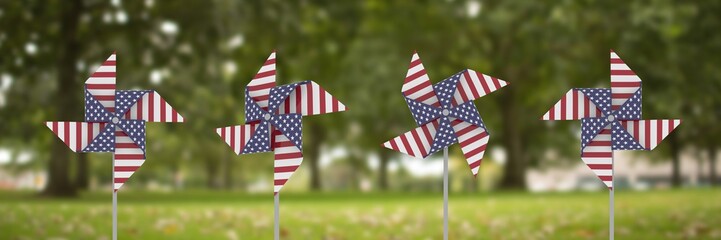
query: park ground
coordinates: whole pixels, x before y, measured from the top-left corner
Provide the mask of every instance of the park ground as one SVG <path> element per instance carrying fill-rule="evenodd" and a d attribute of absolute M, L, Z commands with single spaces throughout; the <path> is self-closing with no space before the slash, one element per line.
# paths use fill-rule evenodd
<path fill-rule="evenodd" d="M 284 239 L 441 239 L 442 200 L 441 194 L 429 193 L 317 193 L 289 193 L 281 195 L 281 233 Z M 607 239 L 608 215 L 608 192 L 551 193 L 537 194 L 513 192 L 474 194 L 452 194 L 450 198 L 450 239 Z M 253 195 L 229 192 L 188 191 L 169 193 L 156 193 L 121 191 L 119 195 L 119 239 L 272 239 L 273 216 L 272 195 Z M 620 191 L 616 193 L 616 239 L 721 239 L 721 192 L 716 189 L 693 189 L 638 192 Z M 29 192 L 0 192 L 0 239 L 108 239 L 110 234 L 111 208 L 111 194 L 87 193 L 75 199 L 45 199 Z"/>

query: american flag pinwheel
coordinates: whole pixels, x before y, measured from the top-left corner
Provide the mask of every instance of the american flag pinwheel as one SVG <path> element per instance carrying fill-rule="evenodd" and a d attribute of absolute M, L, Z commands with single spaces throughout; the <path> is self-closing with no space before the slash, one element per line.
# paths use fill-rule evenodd
<path fill-rule="evenodd" d="M 70 122 L 66 121 L 56 122 L 46 122 L 47 127 L 67 145 L 73 152 L 113 152 L 113 238 L 116 239 L 116 193 L 123 185 L 145 162 L 146 156 L 145 122 L 183 122 L 183 117 L 174 110 L 156 91 L 148 90 L 116 90 L 116 54 L 114 53 L 85 81 L 85 122 Z"/>
<path fill-rule="evenodd" d="M 463 70 L 433 86 L 417 53 L 414 53 L 411 60 L 402 89 L 402 93 L 407 104 L 418 127 L 382 144 L 384 147 L 410 155 L 414 157 L 424 158 L 442 149 L 444 150 L 444 203 L 447 204 L 447 147 L 458 142 L 474 177 L 478 174 L 480 166 L 489 138 L 489 134 L 473 102 L 475 100 L 508 85 L 505 81 L 468 69 Z M 444 238 L 447 238 L 447 206 L 444 204 Z"/>
<path fill-rule="evenodd" d="M 294 172 L 298 169 L 303 159 L 302 148 L 302 125 L 301 121 L 303 116 L 315 115 L 345 111 L 346 106 L 313 81 L 305 81 L 278 86 L 276 86 L 276 52 L 273 51 L 258 72 L 245 89 L 245 124 L 233 126 L 217 128 L 216 132 L 233 150 L 237 154 L 247 154 L 273 151 L 274 155 L 274 193 L 276 205 L 275 237 L 278 238 L 278 196 L 280 191 Z"/>
<path fill-rule="evenodd" d="M 641 80 L 615 52 L 610 50 L 610 61 L 611 88 L 575 88 L 571 90 L 547 112 L 543 115 L 542 120 L 581 120 L 581 159 L 610 190 L 610 227 L 610 236 L 613 240 L 613 191 L 614 163 L 613 154 L 614 150 L 652 150 L 681 123 L 681 119 L 641 120 Z"/>

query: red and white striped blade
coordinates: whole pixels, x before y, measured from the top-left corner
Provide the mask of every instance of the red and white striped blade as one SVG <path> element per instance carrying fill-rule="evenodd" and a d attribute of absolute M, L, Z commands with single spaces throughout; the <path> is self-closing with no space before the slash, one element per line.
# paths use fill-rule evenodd
<path fill-rule="evenodd" d="M 641 88 L 641 80 L 629 66 L 612 50 L 610 52 L 610 63 L 611 89 L 612 97 L 611 105 L 612 111 L 618 110 L 627 100 L 633 96 L 633 94 Z"/>
<path fill-rule="evenodd" d="M 564 97 L 557 102 L 552 108 L 543 115 L 542 120 L 580 120 L 584 118 L 589 118 L 602 117 L 602 112 L 584 93 L 576 89 L 572 89 L 566 93 Z"/>
<path fill-rule="evenodd" d="M 277 52 L 273 51 L 255 76 L 247 86 L 249 96 L 264 110 L 268 110 L 269 98 L 270 89 L 276 86 L 276 53 Z"/>
<path fill-rule="evenodd" d="M 274 141 L 273 144 L 275 160 L 274 161 L 274 194 L 278 194 L 288 180 L 301 164 L 303 159 L 302 151 L 297 147 L 284 135 L 279 130 L 275 129 L 273 131 L 273 137 Z"/>
<path fill-rule="evenodd" d="M 451 123 L 465 158 L 474 177 L 478 175 L 480 167 L 490 136 L 483 128 L 477 126 L 455 118 L 450 118 Z"/>
<path fill-rule="evenodd" d="M 312 81 L 307 81 L 306 83 L 300 84 L 290 93 L 286 99 L 278 108 L 278 113 L 285 114 L 300 114 L 304 116 L 315 115 L 337 112 L 341 112 L 347 110 L 346 106 L 338 100 L 316 83 Z"/>
<path fill-rule="evenodd" d="M 114 190 L 118 191 L 124 184 L 143 164 L 145 160 L 145 153 L 123 130 L 116 126 L 115 139 L 115 151 L 113 155 L 114 166 L 113 173 Z"/>
<path fill-rule="evenodd" d="M 113 113 L 115 110 L 115 100 L 116 78 L 116 55 L 114 52 L 85 82 L 85 86 L 87 90 L 93 97 L 99 101 L 108 112 Z"/>
<path fill-rule="evenodd" d="M 382 144 L 386 148 L 410 155 L 411 156 L 419 158 L 424 158 L 429 155 L 430 150 L 439 125 L 439 120 L 436 119 L 421 126 L 392 139 Z"/>
<path fill-rule="evenodd" d="M 105 127 L 105 123 L 72 122 L 46 122 L 46 126 L 68 146 L 73 152 L 81 152 L 88 144 L 92 142 Z"/>
<path fill-rule="evenodd" d="M 441 107 L 440 103 L 420 58 L 416 51 L 414 52 L 404 83 L 402 87 L 402 92 L 404 96 L 419 102 L 432 106 Z"/>
<path fill-rule="evenodd" d="M 241 125 L 218 128 L 217 127 L 216 132 L 233 150 L 236 154 L 240 155 L 248 142 L 255 133 L 256 129 L 260 122 L 245 124 Z"/>
<path fill-rule="evenodd" d="M 167 102 L 156 91 L 152 91 L 145 94 L 140 98 L 137 101 L 124 115 L 123 119 L 136 120 L 144 120 L 148 122 L 184 122 L 184 118 Z"/>
<path fill-rule="evenodd" d="M 624 120 L 620 121 L 622 127 L 642 146 L 647 150 L 652 150 L 677 127 L 681 124 L 681 119 L 663 119 L 661 120 Z"/>
<path fill-rule="evenodd" d="M 459 105 L 466 102 L 472 101 L 495 91 L 508 85 L 508 82 L 480 73 L 470 69 L 466 69 L 461 75 L 458 81 L 453 98 L 454 105 Z"/>
<path fill-rule="evenodd" d="M 612 140 L 611 135 L 612 131 L 611 129 L 612 125 L 608 124 L 605 128 L 600 131 L 588 144 L 582 151 L 581 157 L 584 162 L 607 187 L 612 190 L 613 188 L 612 182 L 613 178 L 613 159 Z"/>

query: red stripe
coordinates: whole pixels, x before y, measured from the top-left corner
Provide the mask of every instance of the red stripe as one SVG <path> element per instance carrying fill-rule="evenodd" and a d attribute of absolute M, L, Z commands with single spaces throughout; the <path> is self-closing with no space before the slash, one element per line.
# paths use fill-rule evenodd
<path fill-rule="evenodd" d="M 480 166 L 480 165 L 482 161 L 482 159 L 480 159 L 470 164 L 469 165 L 470 168 L 473 169 Z"/>
<path fill-rule="evenodd" d="M 146 157 L 142 154 L 115 154 L 115 160 L 144 160 L 145 158 Z"/>
<path fill-rule="evenodd" d="M 275 166 L 274 171 L 275 173 L 288 172 L 293 172 L 297 170 L 299 166 L 297 164 L 296 166 L 292 166 L 276 167 Z"/>
<path fill-rule="evenodd" d="M 112 60 L 108 60 L 106 61 L 100 65 L 104 66 L 116 66 L 116 61 Z"/>
<path fill-rule="evenodd" d="M 456 136 L 462 136 L 471 131 L 476 128 L 475 127 L 474 125 L 470 125 L 456 132 Z"/>
<path fill-rule="evenodd" d="M 307 103 L 307 107 L 308 115 L 314 114 L 313 113 L 313 93 L 312 82 L 311 84 L 310 82 L 306 84 L 307 94 L 306 93 Z"/>
<path fill-rule="evenodd" d="M 411 88 L 405 91 L 404 93 L 406 96 L 411 95 L 425 88 L 430 86 L 430 82 L 428 81 L 424 81 L 414 87 Z"/>
<path fill-rule="evenodd" d="M 634 127 L 634 133 L 633 135 L 635 140 L 638 140 L 639 136 L 639 131 L 640 125 L 639 127 L 638 121 L 632 121 L 628 123 L 632 124 Z"/>
<path fill-rule="evenodd" d="M 555 113 L 555 106 L 557 105 L 554 105 L 549 111 L 550 120 L 557 120 Z"/>
<path fill-rule="evenodd" d="M 495 88 L 497 89 L 501 88 L 499 80 L 496 78 L 491 76 L 491 78 Z"/>
<path fill-rule="evenodd" d="M 270 82 L 268 83 L 256 85 L 248 85 L 248 90 L 251 91 L 256 91 L 263 90 L 271 88 L 275 86 L 275 82 Z"/>
<path fill-rule="evenodd" d="M 625 99 L 629 98 L 633 96 L 633 93 L 612 93 L 612 98 L 616 98 L 616 99 L 620 98 L 624 98 Z"/>
<path fill-rule="evenodd" d="M 265 77 L 272 76 L 276 74 L 276 70 L 270 70 L 270 71 L 259 73 L 256 74 L 254 78 L 255 79 L 263 78 Z"/>
<path fill-rule="evenodd" d="M 78 123 L 80 124 L 76 124 L 76 130 L 75 135 L 76 141 L 76 145 L 75 147 L 76 151 L 80 151 L 82 138 L 82 125 L 86 123 Z"/>
<path fill-rule="evenodd" d="M 424 146 L 423 145 L 419 135 L 418 135 L 417 131 L 413 130 L 412 133 L 414 139 L 416 143 L 416 144 L 421 152 L 421 154 L 425 155 L 427 152 Z"/>
<path fill-rule="evenodd" d="M 602 129 L 599 133 L 600 134 L 611 134 L 611 130 L 606 128 Z"/>
<path fill-rule="evenodd" d="M 225 130 L 227 127 L 225 128 L 221 128 L 220 131 L 220 136 L 225 142 Z"/>
<path fill-rule="evenodd" d="M 98 101 L 114 101 L 115 99 L 115 95 L 93 95 L 94 98 Z"/>
<path fill-rule="evenodd" d="M 639 87 L 641 86 L 641 82 L 636 81 L 634 82 L 611 82 L 611 87 Z"/>
<path fill-rule="evenodd" d="M 461 82 L 460 81 L 456 83 L 456 88 L 458 92 L 459 92 L 461 97 L 464 103 L 469 101 L 468 94 L 469 93 L 466 93 L 464 88 L 463 87 Z M 454 102 L 457 101 L 454 97 Z M 458 104 L 460 104 L 459 102 Z"/>
<path fill-rule="evenodd" d="M 93 77 L 116 77 L 116 72 L 95 72 L 90 76 Z"/>
<path fill-rule="evenodd" d="M 69 130 L 70 132 L 69 125 L 70 127 L 70 122 L 64 122 L 64 143 L 67 145 L 65 146 L 72 147 L 69 145 L 70 141 L 69 142 L 70 135 Z"/>
<path fill-rule="evenodd" d="M 298 152 L 293 152 L 295 153 L 291 153 L 277 154 L 275 155 L 275 159 L 287 159 L 300 158 L 302 157 L 302 153 Z"/>
<path fill-rule="evenodd" d="M 335 112 L 339 111 L 339 101 L 335 100 L 337 99 L 332 98 L 332 104 L 333 112 Z"/>
<path fill-rule="evenodd" d="M 662 134 L 663 134 L 662 130 L 663 120 L 657 120 L 656 123 L 656 132 L 657 130 L 656 137 L 656 144 L 660 143 L 661 142 L 663 138 Z"/>
<path fill-rule="evenodd" d="M 269 65 L 274 64 L 276 63 L 276 59 L 274 58 L 270 59 L 267 59 L 264 63 L 263 65 L 265 66 Z"/>
<path fill-rule="evenodd" d="M 597 170 L 610 170 L 614 167 L 613 166 L 612 164 L 587 164 L 587 165 L 590 169 Z"/>
<path fill-rule="evenodd" d="M 132 143 L 116 143 L 116 148 L 129 148 L 136 149 L 139 147 L 136 144 Z"/>
<path fill-rule="evenodd" d="M 142 96 L 136 103 L 136 119 L 144 119 L 143 117 L 142 110 L 143 106 Z"/>
<path fill-rule="evenodd" d="M 649 149 L 651 148 L 650 139 L 650 134 L 651 130 L 650 125 L 650 120 L 646 120 L 648 121 L 645 121 L 645 146 L 648 150 Z"/>
<path fill-rule="evenodd" d="M 414 154 L 406 137 L 404 133 L 403 135 L 400 136 L 403 144 L 403 146 L 407 154 L 412 155 Z"/>
<path fill-rule="evenodd" d="M 240 149 L 241 153 L 245 145 L 245 126 L 243 125 L 240 126 L 238 126 L 240 135 L 240 143 L 237 144 L 240 144 Z"/>
<path fill-rule="evenodd" d="M 128 135 L 128 134 L 121 130 L 122 131 L 116 131 L 116 136 L 118 136 L 127 137 Z"/>
<path fill-rule="evenodd" d="M 131 171 L 133 172 L 138 170 L 141 167 L 139 166 L 115 166 L 114 169 L 114 171 L 125 171 L 123 172 Z"/>
<path fill-rule="evenodd" d="M 128 178 L 114 178 L 114 183 L 124 183 L 126 182 Z"/>
<path fill-rule="evenodd" d="M 159 113 L 161 118 L 160 122 L 166 122 L 166 104 L 165 100 L 161 97 L 159 97 L 160 103 L 160 113 Z"/>
<path fill-rule="evenodd" d="M 611 61 L 609 61 L 613 64 L 626 64 L 619 58 L 611 58 Z"/>
<path fill-rule="evenodd" d="M 475 98 L 473 99 L 478 98 L 481 96 L 478 92 L 477 89 L 474 84 L 471 77 L 470 78 L 469 71 L 467 70 L 465 71 L 464 72 L 464 76 L 466 79 L 467 84 L 469 85 L 472 93 L 474 97 Z"/>
<path fill-rule="evenodd" d="M 583 117 L 581 116 L 579 116 L 578 113 L 578 92 L 575 90 L 573 90 L 572 93 L 572 99 L 573 97 L 572 106 L 572 112 L 573 116 L 575 119 L 579 119 Z"/>
<path fill-rule="evenodd" d="M 176 110 L 172 109 L 171 110 L 171 116 L 172 122 L 177 122 L 178 120 L 178 114 Z"/>
<path fill-rule="evenodd" d="M 482 145 L 477 148 L 472 150 L 465 154 L 466 158 L 470 158 L 486 150 L 487 145 L 485 144 L 483 145 Z"/>
<path fill-rule="evenodd" d="M 598 176 L 600 180 L 601 179 L 603 181 L 611 181 L 613 180 L 613 176 Z"/>
<path fill-rule="evenodd" d="M 274 180 L 274 185 L 284 185 L 287 181 L 287 179 L 278 179 Z"/>
<path fill-rule="evenodd" d="M 486 80 L 483 76 L 482 74 L 476 73 L 478 78 L 479 78 L 479 82 L 480 82 L 483 88 L 484 92 L 484 94 L 488 94 L 490 91 L 489 87 L 487 85 Z"/>
<path fill-rule="evenodd" d="M 426 70 L 424 69 L 422 69 L 417 72 L 405 78 L 405 83 L 408 83 L 413 81 L 426 74 Z M 425 81 L 423 82 L 427 82 L 429 81 Z"/>
<path fill-rule="evenodd" d="M 486 136 L 488 135 L 484 133 L 486 132 L 483 132 L 483 133 L 475 135 L 465 141 L 464 141 L 460 143 L 462 147 L 468 146 L 469 145 L 475 142 L 480 140 Z"/>
<path fill-rule="evenodd" d="M 584 111 L 585 117 L 590 117 L 590 103 L 588 98 L 587 98 L 584 93 Z"/>
<path fill-rule="evenodd" d="M 94 139 L 93 138 L 94 127 L 92 126 L 95 124 L 88 123 L 87 126 L 87 131 L 86 133 L 88 146 Z"/>
<path fill-rule="evenodd" d="M 234 150 L 236 145 L 235 138 L 235 127 L 230 127 L 230 145 Z"/>
<path fill-rule="evenodd" d="M 399 150 L 399 149 L 396 143 L 395 144 L 395 139 L 396 138 L 392 139 L 389 141 L 391 145 L 391 148 L 394 150 Z"/>
<path fill-rule="evenodd" d="M 284 141 L 282 142 L 277 142 L 275 143 L 275 147 L 285 147 L 294 146 L 296 145 L 292 142 L 288 141 Z"/>
<path fill-rule="evenodd" d="M 86 84 L 87 89 L 114 89 L 116 88 L 116 84 Z"/>
<path fill-rule="evenodd" d="M 610 152 L 583 152 L 582 155 L 582 157 L 599 158 L 608 158 L 612 157 L 612 153 Z"/>
<path fill-rule="evenodd" d="M 415 100 L 419 102 L 422 102 L 436 95 L 434 91 L 429 91 L 429 92 L 423 95 L 416 98 Z M 436 103 L 438 102 L 434 102 L 434 104 Z"/>
<path fill-rule="evenodd" d="M 149 113 L 148 120 L 151 121 L 155 121 L 154 106 L 154 92 L 150 92 L 148 98 L 148 115 Z"/>
<path fill-rule="evenodd" d="M 418 65 L 422 63 L 420 59 L 421 58 L 417 59 L 411 62 L 409 68 L 409 70 Z"/>
<path fill-rule="evenodd" d="M 428 125 L 427 124 L 425 125 L 421 128 L 423 131 L 425 137 L 430 143 L 433 138 L 433 137 L 430 133 Z"/>
<path fill-rule="evenodd" d="M 588 143 L 587 146 L 611 146 L 611 141 L 601 141 L 595 140 Z"/>
<path fill-rule="evenodd" d="M 637 75 L 631 70 L 611 70 L 611 75 L 627 75 L 625 76 L 632 75 Z"/>

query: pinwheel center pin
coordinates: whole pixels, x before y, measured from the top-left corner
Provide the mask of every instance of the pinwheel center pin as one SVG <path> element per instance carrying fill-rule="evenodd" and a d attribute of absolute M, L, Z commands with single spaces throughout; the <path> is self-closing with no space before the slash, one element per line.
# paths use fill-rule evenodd
<path fill-rule="evenodd" d="M 609 115 L 608 114 L 607 119 L 609 122 L 613 122 L 615 120 L 615 116 L 613 115 Z"/>
<path fill-rule="evenodd" d="M 117 117 L 113 117 L 111 120 L 112 123 L 114 124 L 118 124 L 119 123 L 119 119 Z"/>
<path fill-rule="evenodd" d="M 450 111 L 447 109 L 443 109 L 442 111 L 442 115 L 447 117 L 448 115 L 449 117 Z"/>
<path fill-rule="evenodd" d="M 266 121 L 271 120 L 271 115 L 268 113 L 267 112 L 264 116 L 264 118 Z"/>

